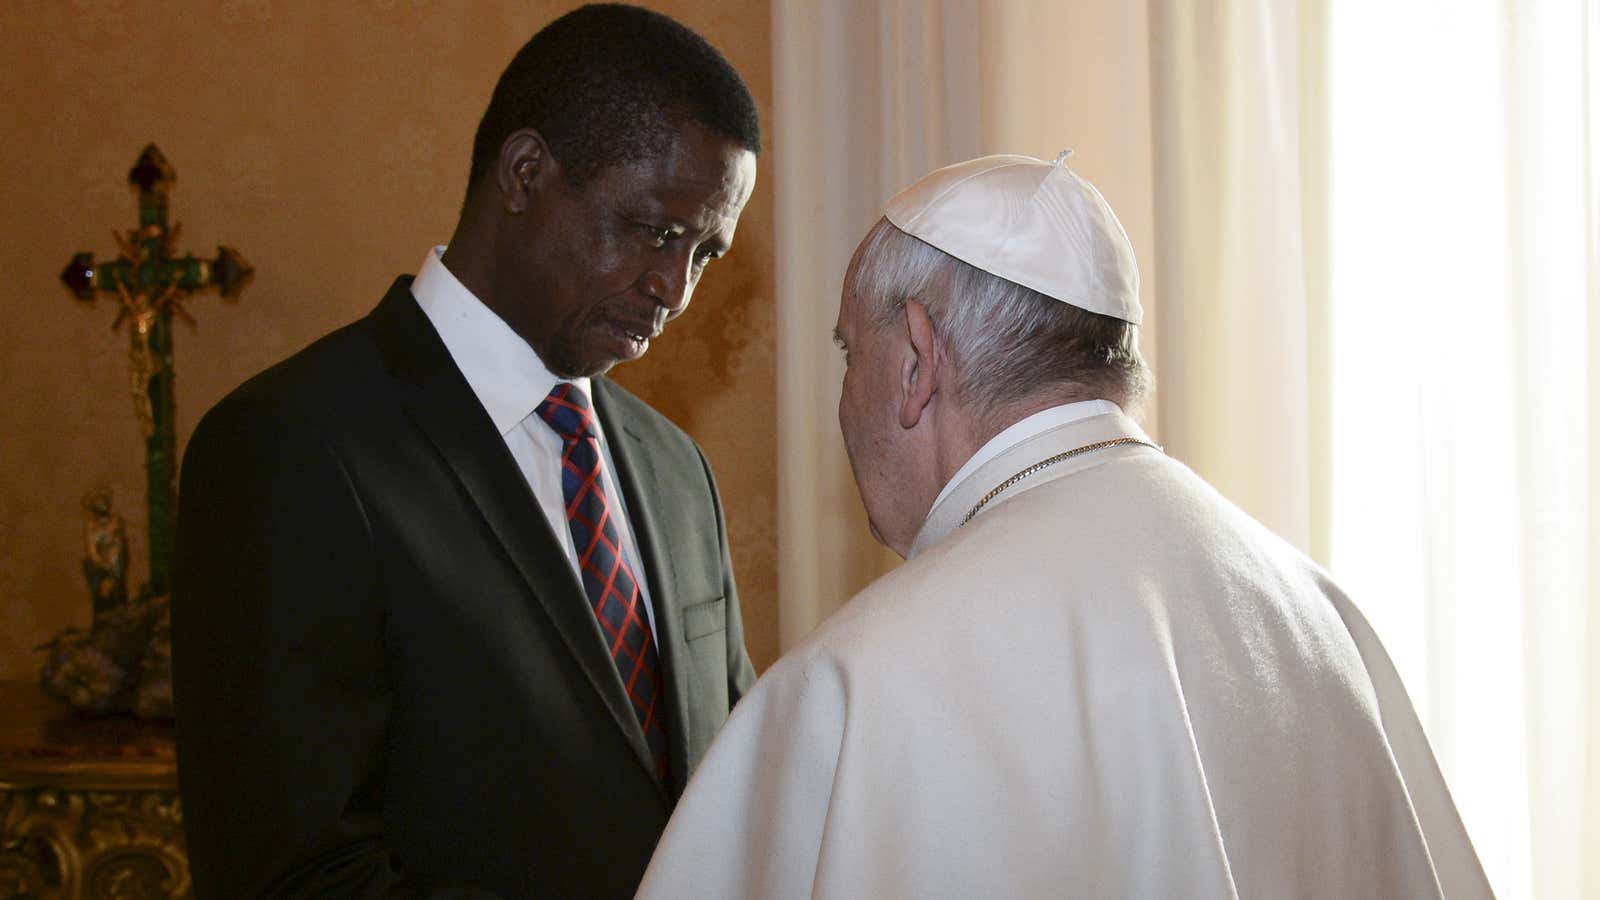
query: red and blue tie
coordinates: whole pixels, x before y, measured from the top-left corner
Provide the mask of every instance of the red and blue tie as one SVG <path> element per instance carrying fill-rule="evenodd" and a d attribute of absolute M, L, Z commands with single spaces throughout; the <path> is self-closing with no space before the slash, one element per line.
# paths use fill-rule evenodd
<path fill-rule="evenodd" d="M 666 731 L 663 722 L 658 659 L 638 582 L 624 555 L 612 504 L 605 491 L 604 466 L 589 400 L 578 386 L 563 382 L 557 384 L 535 411 L 563 439 L 562 480 L 566 516 L 577 555 L 582 583 L 650 749 L 658 775 L 665 781 L 668 771 Z"/>

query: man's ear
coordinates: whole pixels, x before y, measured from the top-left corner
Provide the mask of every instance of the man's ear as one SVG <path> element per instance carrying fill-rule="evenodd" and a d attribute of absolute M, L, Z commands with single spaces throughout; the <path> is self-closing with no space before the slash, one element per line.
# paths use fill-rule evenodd
<path fill-rule="evenodd" d="M 932 322 L 925 308 L 919 301 L 913 299 L 905 301 L 904 310 L 910 350 L 902 366 L 901 378 L 902 402 L 899 414 L 901 428 L 910 429 L 916 426 L 939 388 L 938 380 L 942 366 L 942 348 Z"/>
<path fill-rule="evenodd" d="M 558 165 L 553 158 L 543 137 L 535 129 L 525 128 L 512 132 L 502 144 L 495 171 L 496 179 L 503 207 L 508 213 L 517 214 L 524 212 L 533 206 L 534 197 L 544 181 L 555 175 Z"/>

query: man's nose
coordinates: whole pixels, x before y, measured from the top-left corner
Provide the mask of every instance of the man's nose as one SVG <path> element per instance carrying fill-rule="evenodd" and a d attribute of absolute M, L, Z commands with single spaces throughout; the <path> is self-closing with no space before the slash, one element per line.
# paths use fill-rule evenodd
<path fill-rule="evenodd" d="M 642 286 L 645 292 L 667 311 L 669 318 L 677 316 L 688 306 L 695 284 L 695 279 L 688 262 L 677 263 L 664 261 L 661 265 L 654 267 L 645 275 Z"/>

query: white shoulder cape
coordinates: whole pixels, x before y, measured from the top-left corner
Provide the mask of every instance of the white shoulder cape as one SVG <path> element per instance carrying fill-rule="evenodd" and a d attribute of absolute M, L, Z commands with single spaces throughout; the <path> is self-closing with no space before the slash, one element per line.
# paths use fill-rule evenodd
<path fill-rule="evenodd" d="M 978 499 L 1020 469 L 1076 447 L 1142 432 L 1120 414 L 1065 425 L 1017 446 L 970 475 L 931 513 L 908 563 L 870 586 L 773 667 L 737 708 L 687 788 L 639 890 L 647 898 L 1137 897 L 1142 898 L 1478 898 L 1492 895 L 1407 696 L 1368 624 L 1321 570 L 1159 451 L 1134 444 L 1096 450 L 1051 466 L 1008 489 L 964 527 L 956 525 Z"/>

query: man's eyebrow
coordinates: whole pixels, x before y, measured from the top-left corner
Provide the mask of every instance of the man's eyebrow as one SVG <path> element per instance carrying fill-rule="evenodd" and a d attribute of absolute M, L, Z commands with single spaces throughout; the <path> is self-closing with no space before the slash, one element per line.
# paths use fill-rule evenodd
<path fill-rule="evenodd" d="M 832 331 L 832 340 L 835 345 L 841 348 L 845 348 L 845 341 L 836 326 Z"/>

